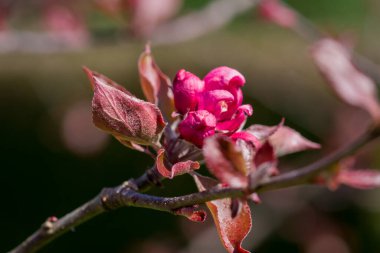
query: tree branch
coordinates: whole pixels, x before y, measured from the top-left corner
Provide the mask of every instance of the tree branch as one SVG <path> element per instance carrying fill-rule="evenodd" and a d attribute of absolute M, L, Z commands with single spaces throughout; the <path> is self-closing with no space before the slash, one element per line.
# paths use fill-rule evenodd
<path fill-rule="evenodd" d="M 39 229 L 22 243 L 9 253 L 19 253 L 34 252 L 40 249 L 47 244 L 71 229 L 104 212 L 127 206 L 132 206 L 146 208 L 168 212 L 174 214 L 181 215 L 178 209 L 186 207 L 190 207 L 210 201 L 218 199 L 244 197 L 247 193 L 247 189 L 239 188 L 215 188 L 205 191 L 177 197 L 158 197 L 140 193 L 136 191 L 147 190 L 150 186 L 158 184 L 162 178 L 153 167 L 139 178 L 130 180 L 123 184 L 114 188 L 104 188 L 99 195 L 75 210 L 56 221 L 47 220 Z M 379 128 L 372 128 L 357 140 L 335 152 L 307 166 L 297 170 L 291 171 L 275 177 L 267 179 L 248 190 L 248 193 L 269 191 L 312 182 L 313 178 L 321 172 L 328 166 L 338 161 L 349 154 L 354 152 L 370 141 L 380 136 L 380 132 Z"/>

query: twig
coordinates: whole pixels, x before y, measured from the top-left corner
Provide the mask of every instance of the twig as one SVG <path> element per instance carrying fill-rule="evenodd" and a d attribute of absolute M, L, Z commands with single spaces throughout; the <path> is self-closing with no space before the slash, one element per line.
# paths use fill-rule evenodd
<path fill-rule="evenodd" d="M 215 0 L 202 9 L 180 17 L 173 21 L 158 27 L 150 39 L 156 44 L 169 44 L 181 42 L 196 38 L 208 33 L 221 27 L 238 15 L 250 9 L 260 2 L 260 0 Z"/>
<path fill-rule="evenodd" d="M 149 172 L 137 179 L 133 180 L 114 188 L 106 188 L 96 197 L 55 222 L 47 221 L 33 234 L 22 243 L 10 252 L 17 253 L 35 252 L 64 233 L 90 219 L 106 211 L 128 206 L 142 207 L 177 214 L 176 209 L 195 205 L 218 199 L 242 197 L 247 194 L 247 189 L 239 188 L 216 188 L 205 191 L 177 197 L 166 198 L 148 195 L 137 192 L 137 190 L 145 190 L 150 186 L 158 182 L 160 178 L 154 178 L 156 174 L 153 167 Z M 325 168 L 349 154 L 357 150 L 370 141 L 380 136 L 380 130 L 377 128 L 372 128 L 363 135 L 356 141 L 332 154 L 308 166 L 274 177 L 254 186 L 248 192 L 260 192 L 284 188 L 297 185 L 308 183 Z"/>

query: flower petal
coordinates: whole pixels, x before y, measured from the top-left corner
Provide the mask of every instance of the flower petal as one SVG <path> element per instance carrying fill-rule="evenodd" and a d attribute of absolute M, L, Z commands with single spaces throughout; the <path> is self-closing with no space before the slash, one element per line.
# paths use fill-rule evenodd
<path fill-rule="evenodd" d="M 240 140 L 242 140 L 250 144 L 254 147 L 257 148 L 261 146 L 261 142 L 254 135 L 247 131 L 239 131 L 241 132 L 236 132 L 230 136 L 231 139 L 235 141 Z"/>
<path fill-rule="evenodd" d="M 206 110 L 213 114 L 218 118 L 220 114 L 229 110 L 229 104 L 234 101 L 234 97 L 231 93 L 226 90 L 211 90 L 213 91 L 208 91 L 203 93 L 199 100 L 198 109 L 199 110 Z"/>
<path fill-rule="evenodd" d="M 215 132 L 216 120 L 214 115 L 205 110 L 201 110 L 197 111 L 193 111 L 187 114 L 186 118 L 178 125 L 178 129 L 180 134 L 182 138 L 194 144 L 198 147 L 202 147 L 204 139 L 209 136 L 214 135 Z"/>
<path fill-rule="evenodd" d="M 241 106 L 240 106 L 231 120 L 222 121 L 217 123 L 216 130 L 219 131 L 223 132 L 228 133 L 234 132 L 240 129 L 245 124 L 247 117 L 252 115 L 253 111 L 252 107 L 249 105 L 243 105 Z"/>
<path fill-rule="evenodd" d="M 205 85 L 205 89 L 208 90 L 222 89 L 226 89 L 229 87 L 242 87 L 245 83 L 245 79 L 243 75 L 241 73 L 234 69 L 225 66 L 221 66 L 216 68 L 212 70 L 206 75 L 204 79 Z"/>
<path fill-rule="evenodd" d="M 204 82 L 195 75 L 182 69 L 177 73 L 173 83 L 173 87 L 174 95 L 175 106 L 178 112 L 182 114 L 186 114 L 187 112 L 195 110 L 198 104 L 199 98 L 200 100 L 201 93 L 204 89 Z"/>

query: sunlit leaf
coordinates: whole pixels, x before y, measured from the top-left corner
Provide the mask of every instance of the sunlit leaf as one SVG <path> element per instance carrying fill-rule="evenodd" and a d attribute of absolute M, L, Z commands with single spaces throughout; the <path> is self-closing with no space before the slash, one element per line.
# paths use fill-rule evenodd
<path fill-rule="evenodd" d="M 175 163 L 176 164 L 172 165 L 170 169 L 166 168 L 168 167 L 167 162 L 165 158 L 165 153 L 164 149 L 160 149 L 158 152 L 156 162 L 157 169 L 160 174 L 165 177 L 171 179 L 177 176 L 196 170 L 200 168 L 200 166 L 198 162 L 189 160 L 187 161 Z"/>
<path fill-rule="evenodd" d="M 146 49 L 140 56 L 138 62 L 138 66 L 140 77 L 141 86 L 145 96 L 149 102 L 156 104 L 160 109 L 163 113 L 167 121 L 171 122 L 173 121 L 172 114 L 175 110 L 174 109 L 174 102 L 173 95 L 171 87 L 172 86 L 171 81 L 159 68 L 154 59 L 151 53 L 149 45 L 146 45 Z"/>
<path fill-rule="evenodd" d="M 251 229 L 252 225 L 251 214 L 250 209 L 246 201 L 241 201 L 241 206 L 239 211 L 233 219 L 231 208 L 231 199 L 222 199 L 211 201 L 206 203 L 212 215 L 220 238 L 223 245 L 229 253 L 250 253 L 241 247 L 242 242 L 245 238 Z M 203 191 L 213 187 L 217 187 L 217 182 L 211 178 L 205 177 L 198 175 L 194 175 L 194 179 L 199 190 L 199 191 Z"/>
<path fill-rule="evenodd" d="M 285 126 L 281 126 L 274 134 L 270 136 L 268 140 L 274 148 L 276 156 L 283 156 L 289 154 L 298 152 L 310 149 L 316 149 L 320 148 L 320 145 L 305 138 L 295 130 L 289 127 Z"/>
<path fill-rule="evenodd" d="M 124 144 L 129 144 L 134 145 L 132 143 L 144 145 L 157 145 L 166 123 L 164 121 L 160 111 L 154 104 L 138 99 L 132 95 L 119 85 L 107 78 L 88 69 L 85 70 L 88 76 L 94 89 L 94 95 L 92 103 L 93 119 L 95 125 L 99 128 L 113 135 Z"/>
<path fill-rule="evenodd" d="M 251 134 L 257 138 L 260 142 L 264 142 L 278 130 L 284 123 L 284 117 L 279 124 L 275 126 L 269 126 L 256 124 L 249 127 L 245 130 L 247 132 Z"/>
<path fill-rule="evenodd" d="M 376 86 L 373 80 L 368 77 L 361 72 L 353 65 L 350 52 L 340 43 L 332 39 L 323 39 L 314 44 L 312 48 L 311 53 L 315 63 L 319 70 L 327 80 L 330 86 L 341 100 L 349 104 L 363 109 L 369 113 L 374 119 L 379 120 L 380 118 L 380 108 L 377 96 Z"/>
<path fill-rule="evenodd" d="M 233 187 L 245 187 L 247 184 L 247 176 L 249 172 L 243 154 L 234 143 L 225 136 L 220 135 L 216 135 L 206 139 L 204 143 L 203 149 L 203 153 L 207 167 L 209 170 L 220 182 L 225 183 Z"/>

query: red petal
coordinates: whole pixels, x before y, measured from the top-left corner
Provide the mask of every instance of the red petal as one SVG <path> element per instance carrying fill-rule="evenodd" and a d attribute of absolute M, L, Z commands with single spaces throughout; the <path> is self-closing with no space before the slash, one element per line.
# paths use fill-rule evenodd
<path fill-rule="evenodd" d="M 249 232 L 251 230 L 252 224 L 250 209 L 246 201 L 242 201 L 242 206 L 236 217 L 232 218 L 231 208 L 231 199 L 223 199 L 211 201 L 206 203 L 212 215 L 220 238 L 223 245 L 229 253 L 250 253 L 241 247 L 242 242 Z M 194 179 L 200 192 L 212 187 L 216 185 L 215 181 L 209 178 L 197 175 L 194 175 Z"/>
<path fill-rule="evenodd" d="M 367 111 L 376 120 L 380 119 L 380 106 L 377 97 L 377 92 L 375 82 L 362 73 L 352 64 L 350 52 L 340 43 L 332 39 L 323 39 L 313 45 L 311 53 L 315 63 L 319 70 L 327 80 L 330 86 L 341 100 L 353 106 L 359 107 Z"/>
<path fill-rule="evenodd" d="M 182 162 L 175 163 L 171 168 L 170 170 L 166 168 L 165 163 L 165 151 L 164 149 L 160 149 L 157 156 L 156 163 L 157 169 L 161 175 L 167 178 L 171 179 L 175 177 L 176 176 L 180 175 L 196 170 L 200 168 L 200 166 L 198 162 L 190 161 L 190 160 Z"/>
<path fill-rule="evenodd" d="M 236 131 L 243 127 L 246 121 L 247 117 L 252 115 L 253 111 L 252 107 L 250 105 L 246 104 L 239 107 L 231 120 L 224 121 L 217 124 L 216 129 L 223 132 L 227 132 L 231 133 Z"/>
<path fill-rule="evenodd" d="M 229 137 L 235 141 L 236 141 L 239 139 L 244 141 L 248 143 L 254 147 L 257 148 L 261 145 L 260 141 L 252 134 L 247 131 L 243 131 L 239 132 L 236 132 Z"/>
<path fill-rule="evenodd" d="M 113 135 L 119 140 L 126 143 L 131 142 L 143 145 L 156 145 L 159 140 L 164 128 L 166 124 L 164 121 L 160 111 L 155 105 L 136 98 L 119 85 L 107 78 L 88 69 L 84 69 L 89 77 L 94 88 L 94 95 L 92 103 L 93 119 L 95 125 L 99 128 Z"/>

